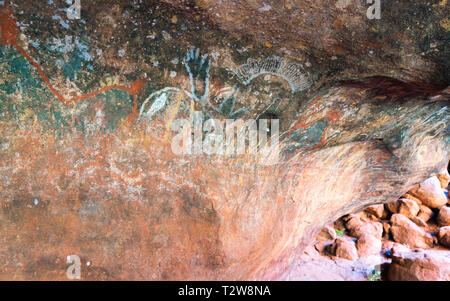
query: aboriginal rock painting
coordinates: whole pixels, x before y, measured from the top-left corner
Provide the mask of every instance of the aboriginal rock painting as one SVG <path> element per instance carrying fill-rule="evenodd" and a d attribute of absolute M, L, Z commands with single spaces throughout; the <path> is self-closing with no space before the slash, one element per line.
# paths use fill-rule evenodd
<path fill-rule="evenodd" d="M 41 41 L 37 39 L 17 40 L 21 29 L 33 25 L 18 22 L 13 10 L 13 6 L 4 1 L 1 6 L 1 41 L 0 54 L 3 59 L 0 69 L 9 76 L 0 82 L 2 97 L 11 101 L 1 103 L 2 109 L 16 120 L 36 118 L 50 124 L 59 131 L 67 127 L 75 127 L 87 132 L 95 132 L 96 125 L 103 124 L 108 129 L 116 129 L 121 124 L 128 123 L 136 119 L 142 123 L 148 123 L 157 116 L 167 113 L 175 119 L 176 115 L 192 117 L 194 110 L 202 110 L 205 118 L 264 118 L 269 116 L 276 117 L 281 105 L 287 105 L 293 95 L 307 90 L 312 84 L 311 76 L 300 63 L 277 56 L 261 57 L 257 59 L 250 57 L 246 63 L 228 69 L 227 76 L 216 79 L 211 74 L 211 60 L 217 53 L 203 53 L 200 48 L 188 47 L 183 57 L 176 57 L 171 61 L 183 65 L 188 78 L 189 87 L 164 86 L 156 90 L 152 89 L 152 73 L 160 67 L 157 61 L 147 62 L 153 66 L 150 74 L 145 73 L 131 82 L 119 81 L 114 75 L 103 77 L 99 83 L 93 80 L 99 77 L 94 70 L 93 52 L 102 53 L 89 45 L 89 38 L 82 34 L 78 37 L 66 36 L 62 39 L 48 38 Z M 266 84 L 276 78 L 284 91 L 282 97 L 267 85 L 264 91 L 254 90 L 253 82 L 262 78 Z M 50 78 L 48 74 L 55 71 L 42 66 L 46 59 L 56 62 L 57 74 L 62 74 L 57 78 Z M 35 100 L 55 97 L 60 103 L 43 104 Z M 249 102 L 249 95 L 258 101 L 262 92 L 267 98 L 258 105 Z M 56 14 L 53 19 L 58 21 L 66 29 L 66 22 L 71 22 Z M 36 59 L 30 52 L 30 48 L 38 51 L 40 59 Z M 169 78 L 176 78 L 180 73 L 171 70 Z M 11 99 L 11 95 L 22 100 L 14 105 Z M 126 56 L 123 51 L 119 50 L 120 57 Z M 167 38 L 169 34 L 162 32 L 163 37 Z"/>
<path fill-rule="evenodd" d="M 18 124 L 38 123 L 59 133 L 79 129 L 89 134 L 101 131 L 114 131 L 123 125 L 143 125 L 153 132 L 155 120 L 170 121 L 179 117 L 192 118 L 195 111 L 203 111 L 203 118 L 251 118 L 255 119 L 264 118 L 280 119 L 281 139 L 289 141 L 289 149 L 308 149 L 343 143 L 369 137 L 379 139 L 383 130 L 383 122 L 375 118 L 365 133 L 352 134 L 341 118 L 363 116 L 366 111 L 379 112 L 384 104 L 363 106 L 347 101 L 330 102 L 324 97 L 314 97 L 317 87 L 312 88 L 316 77 L 298 61 L 271 54 L 267 51 L 250 51 L 244 47 L 236 48 L 238 55 L 235 59 L 227 54 L 232 45 L 220 49 L 214 46 L 193 47 L 194 41 L 189 40 L 181 45 L 181 38 L 175 35 L 175 29 L 167 30 L 167 23 L 158 31 L 137 34 L 135 38 L 144 37 L 145 41 L 137 54 L 124 47 L 116 47 L 117 55 L 107 60 L 102 56 L 111 49 L 103 49 L 84 31 L 85 20 L 72 21 L 66 18 L 64 12 L 50 16 L 63 31 L 59 34 L 35 35 L 32 29 L 41 19 L 31 16 L 25 21 L 15 15 L 14 6 L 7 1 L 1 1 L 0 71 L 5 75 L 0 81 L 0 119 L 14 121 Z M 387 144 L 393 147 L 406 136 L 410 126 L 405 125 L 403 131 L 385 139 Z M 172 16 L 170 24 L 183 31 L 186 26 Z M 157 26 L 157 19 L 144 17 L 149 26 Z M 111 23 L 111 15 L 101 15 L 101 22 Z M 67 24 L 74 27 L 72 35 L 66 35 Z M 402 84 L 374 80 L 380 85 Z M 163 63 L 163 52 L 171 50 Z M 333 90 L 327 94 L 331 97 L 337 92 Z M 105 30 L 99 39 L 111 31 Z M 131 60 L 128 56 L 141 56 Z M 109 65 L 121 67 L 115 70 Z M 119 77 L 116 73 L 126 74 Z"/>
<path fill-rule="evenodd" d="M 188 98 L 191 103 L 193 108 L 194 103 L 198 103 L 208 116 L 234 118 L 238 118 L 252 111 L 251 107 L 236 108 L 236 101 L 240 96 L 240 90 L 236 84 L 223 88 L 218 91 L 217 95 L 210 95 L 210 61 L 207 54 L 201 55 L 200 50 L 192 48 L 186 52 L 183 62 L 189 75 L 190 92 L 176 87 L 166 87 L 151 94 L 144 102 L 141 107 L 139 115 L 140 120 L 147 119 L 151 119 L 154 114 L 165 109 L 170 101 L 170 95 L 182 93 Z M 286 81 L 289 85 L 293 93 L 305 90 L 311 85 L 307 73 L 300 64 L 292 63 L 282 58 L 276 57 L 271 57 L 259 61 L 249 58 L 247 63 L 240 66 L 234 71 L 234 75 L 238 78 L 240 82 L 246 86 L 250 85 L 252 80 L 260 76 L 267 75 L 272 75 L 280 78 Z M 258 113 L 257 117 L 270 110 L 276 112 L 282 100 L 278 99 L 274 99 L 263 111 Z M 192 118 L 192 109 L 190 115 Z"/>
<path fill-rule="evenodd" d="M 383 20 L 366 19 L 366 1 L 294 1 L 194 0 L 80 0 L 81 11 L 69 11 L 72 0 L 0 0 L 0 244 L 0 279 L 67 280 L 67 258 L 77 254 L 83 265 L 81 280 L 272 280 L 295 259 L 324 225 L 367 206 L 394 200 L 448 164 L 450 136 L 447 45 L 444 38 L 448 35 L 448 9 L 436 2 L 383 1 Z M 215 120 L 244 120 L 256 126 L 256 121 L 271 119 L 280 120 L 264 133 L 259 125 L 257 150 L 222 156 L 219 151 L 208 151 L 208 124 Z M 181 136 L 192 138 L 192 153 L 173 151 L 177 120 L 193 126 Z"/>
<path fill-rule="evenodd" d="M 126 98 L 127 93 L 132 99 L 124 101 L 130 103 L 131 109 L 126 109 L 128 116 L 125 120 L 130 121 L 137 111 L 137 94 L 145 84 L 145 79 L 141 78 L 134 81 L 128 86 L 114 83 L 110 81 L 101 88 L 92 90 L 86 93 L 82 93 L 79 88 L 72 82 L 77 80 L 77 71 L 85 66 L 87 70 L 92 70 L 92 65 L 88 64 L 92 59 L 89 54 L 88 47 L 84 41 L 66 36 L 63 42 L 56 39 L 47 45 L 43 45 L 41 49 L 48 50 L 49 55 L 55 54 L 57 67 L 62 70 L 70 91 L 77 96 L 64 96 L 55 86 L 47 75 L 48 70 L 44 70 L 36 59 L 32 58 L 26 49 L 39 47 L 40 43 L 37 41 L 29 40 L 27 45 L 21 46 L 22 42 L 18 43 L 17 36 L 19 32 L 19 24 L 12 10 L 12 6 L 2 1 L 0 8 L 0 24 L 1 28 L 0 53 L 2 60 L 0 67 L 1 73 L 7 75 L 0 81 L 0 91 L 3 100 L 0 104 L 4 117 L 6 111 L 17 120 L 29 118 L 27 112 L 35 112 L 40 121 L 51 122 L 56 128 L 83 123 L 80 119 L 73 118 L 73 112 L 69 112 L 62 107 L 91 99 L 100 95 L 104 96 L 108 94 L 114 98 Z M 59 104 L 48 105 L 38 102 L 42 99 L 52 99 L 51 94 L 59 100 Z M 81 112 L 87 108 L 76 107 Z M 17 116 L 19 112 L 24 112 L 23 116 Z M 20 100 L 16 105 L 13 99 Z M 80 127 L 86 129 L 88 125 Z M 103 114 L 98 112 L 97 116 Z"/>

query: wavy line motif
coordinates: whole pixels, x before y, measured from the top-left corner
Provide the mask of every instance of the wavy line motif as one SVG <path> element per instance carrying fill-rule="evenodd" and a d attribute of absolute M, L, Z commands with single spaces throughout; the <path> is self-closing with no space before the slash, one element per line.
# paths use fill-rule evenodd
<path fill-rule="evenodd" d="M 107 91 L 115 89 L 122 90 L 133 96 L 133 108 L 132 112 L 128 118 L 128 121 L 137 114 L 137 93 L 144 87 L 146 78 L 134 81 L 130 87 L 119 85 L 110 85 L 88 93 L 68 99 L 67 99 L 60 93 L 54 87 L 45 73 L 39 65 L 17 42 L 17 35 L 19 31 L 17 27 L 16 18 L 12 10 L 12 6 L 6 0 L 2 8 L 0 5 L 0 45 L 13 46 L 37 71 L 42 79 L 47 85 L 53 94 L 57 97 L 59 101 L 67 105 L 73 103 L 91 98 Z"/>

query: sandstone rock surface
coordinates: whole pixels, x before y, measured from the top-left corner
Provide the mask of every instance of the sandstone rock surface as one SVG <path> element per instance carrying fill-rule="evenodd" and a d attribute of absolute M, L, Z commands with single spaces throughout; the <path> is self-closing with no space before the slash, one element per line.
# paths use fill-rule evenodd
<path fill-rule="evenodd" d="M 444 226 L 450 226 L 450 207 L 444 206 L 442 207 L 441 207 L 437 216 L 437 221 L 439 225 Z"/>
<path fill-rule="evenodd" d="M 450 157 L 448 124 L 450 95 L 448 75 L 450 68 L 446 41 L 448 8 L 429 1 L 383 1 L 383 21 L 366 18 L 367 3 L 360 1 L 306 0 L 273 1 L 221 0 L 196 1 L 176 0 L 82 0 L 81 20 L 67 18 L 68 1 L 2 0 L 0 4 L 0 267 L 1 280 L 66 280 L 66 257 L 71 254 L 79 255 L 84 267 L 81 280 L 271 280 L 291 265 L 294 258 L 313 240 L 323 225 L 370 205 L 397 199 L 409 188 L 443 169 Z M 227 156 L 197 152 L 180 155 L 173 151 L 172 120 L 205 121 L 210 117 L 214 120 L 279 120 L 281 138 L 268 156 L 248 150 L 243 155 Z M 359 238 L 367 231 L 380 238 L 380 228 L 361 217 L 361 224 L 351 228 Z M 342 252 L 348 258 L 355 258 L 354 245 Z M 195 127 L 201 142 L 204 132 Z M 267 132 L 275 139 L 275 127 Z"/>
<path fill-rule="evenodd" d="M 438 236 L 439 243 L 446 247 L 450 249 L 450 226 L 446 226 L 439 229 Z"/>
<path fill-rule="evenodd" d="M 408 192 L 414 196 L 415 196 L 421 200 L 423 204 L 431 208 L 439 208 L 443 206 L 448 203 L 447 197 L 444 193 L 441 187 L 441 183 L 436 176 L 434 176 L 421 183 L 414 189 Z"/>
<path fill-rule="evenodd" d="M 423 220 L 423 221 L 428 222 L 434 215 L 433 210 L 428 207 L 424 205 L 420 205 L 420 208 L 419 212 L 417 216 Z"/>
<path fill-rule="evenodd" d="M 356 243 L 356 247 L 358 252 L 359 257 L 367 257 L 372 255 L 376 255 L 380 253 L 382 245 L 381 239 L 379 237 L 373 236 L 375 235 L 365 233 L 359 237 Z"/>
<path fill-rule="evenodd" d="M 355 244 L 352 240 L 345 238 L 338 237 L 335 241 L 331 247 L 331 251 L 333 255 L 340 258 L 345 259 L 352 261 L 354 261 L 359 258 L 358 257 L 358 252 L 356 248 Z"/>
<path fill-rule="evenodd" d="M 440 182 L 441 186 L 443 189 L 447 189 L 449 185 L 450 181 L 450 175 L 447 169 L 446 168 L 443 172 L 438 174 L 437 176 Z"/>
<path fill-rule="evenodd" d="M 385 215 L 385 211 L 384 206 L 383 204 L 376 204 L 378 205 L 373 205 L 366 208 L 365 211 L 369 214 L 373 215 L 377 218 L 379 219 L 383 217 Z"/>
<path fill-rule="evenodd" d="M 434 251 L 426 251 L 424 252 L 410 252 L 398 253 L 393 255 L 392 262 L 389 268 L 387 278 L 392 281 L 450 281 L 450 252 Z"/>
<path fill-rule="evenodd" d="M 415 201 L 403 198 L 397 201 L 400 203 L 397 214 L 398 213 L 399 213 L 409 218 L 416 216 L 419 212 L 420 208 L 418 204 Z"/>
<path fill-rule="evenodd" d="M 394 214 L 391 218 L 392 227 L 391 228 L 391 232 L 395 241 L 400 243 L 405 244 L 412 248 L 429 248 L 433 246 L 433 237 L 428 233 L 427 233 L 414 223 L 406 217 L 400 214 Z"/>
<path fill-rule="evenodd" d="M 336 232 L 334 228 L 330 226 L 326 226 L 328 227 L 324 227 L 319 233 L 316 238 L 317 241 L 326 241 L 333 240 L 337 237 Z"/>
<path fill-rule="evenodd" d="M 359 237 L 364 234 L 369 234 L 375 237 L 380 238 L 382 237 L 383 231 L 383 225 L 379 222 L 375 222 L 369 221 L 348 229 L 351 235 L 355 237 Z"/>

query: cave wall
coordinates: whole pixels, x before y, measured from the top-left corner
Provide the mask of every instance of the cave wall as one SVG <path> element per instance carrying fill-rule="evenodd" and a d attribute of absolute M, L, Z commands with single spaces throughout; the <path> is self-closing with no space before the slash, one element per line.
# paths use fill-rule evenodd
<path fill-rule="evenodd" d="M 0 1 L 0 132 L 0 223 L 0 279 L 66 279 L 67 255 L 76 254 L 82 260 L 82 279 L 179 280 L 192 279 L 269 280 L 280 274 L 325 224 L 368 205 L 396 199 L 414 185 L 445 168 L 450 158 L 449 115 L 449 5 L 446 1 L 414 2 L 382 2 L 382 18 L 367 19 L 365 1 L 150 1 L 81 1 L 81 19 L 68 18 L 66 1 L 30 1 Z M 193 111 L 202 112 L 205 119 L 279 119 L 280 130 L 279 156 L 239 156 L 177 155 L 172 152 L 170 124 L 177 118 L 193 119 Z"/>

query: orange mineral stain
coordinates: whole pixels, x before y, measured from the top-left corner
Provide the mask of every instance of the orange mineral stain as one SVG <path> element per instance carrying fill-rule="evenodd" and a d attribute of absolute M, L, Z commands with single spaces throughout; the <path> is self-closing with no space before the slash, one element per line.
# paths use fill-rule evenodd
<path fill-rule="evenodd" d="M 16 38 L 18 31 L 16 24 L 16 19 L 12 11 L 12 7 L 5 2 L 5 6 L 0 7 L 0 45 L 13 45 L 17 44 Z"/>

